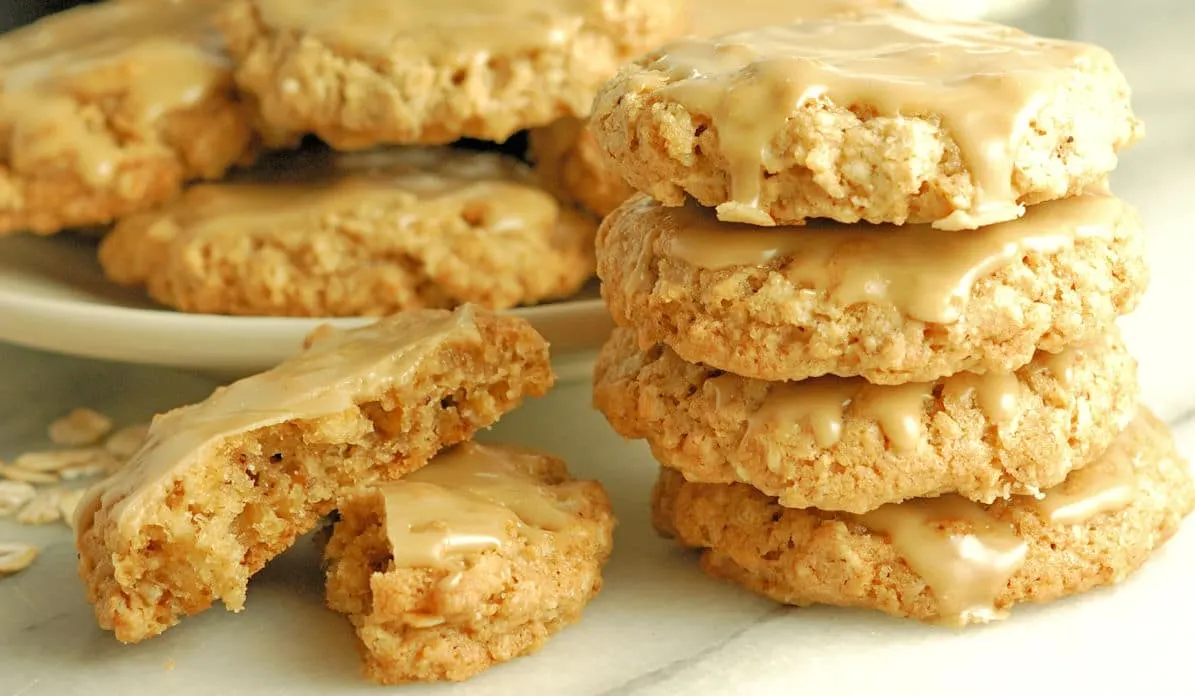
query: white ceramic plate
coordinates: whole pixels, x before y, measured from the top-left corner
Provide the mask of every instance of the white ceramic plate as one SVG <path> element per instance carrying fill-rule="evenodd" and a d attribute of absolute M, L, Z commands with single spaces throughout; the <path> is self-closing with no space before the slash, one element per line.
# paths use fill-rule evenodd
<path fill-rule="evenodd" d="M 0 340 L 43 350 L 91 358 L 174 367 L 237 377 L 269 368 L 297 350 L 308 331 L 325 322 L 345 328 L 367 323 L 370 319 L 264 318 L 186 314 L 158 307 L 138 290 L 115 286 L 104 279 L 95 256 L 95 240 L 74 236 L 43 238 L 21 235 L 0 239 Z M 578 299 L 514 310 L 510 313 L 526 318 L 551 342 L 555 368 L 561 380 L 587 379 L 594 353 L 611 329 L 610 320 L 594 288 L 587 289 Z"/>

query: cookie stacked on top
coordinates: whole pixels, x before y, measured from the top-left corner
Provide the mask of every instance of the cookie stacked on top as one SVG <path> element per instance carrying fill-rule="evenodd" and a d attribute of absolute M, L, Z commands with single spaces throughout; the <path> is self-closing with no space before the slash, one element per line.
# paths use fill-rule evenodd
<path fill-rule="evenodd" d="M 1036 38 L 998 25 L 936 21 L 900 10 L 869 12 L 674 42 L 627 66 L 599 95 L 591 128 L 625 180 L 641 191 L 607 217 L 598 233 L 597 263 L 604 297 L 619 327 L 604 348 L 595 373 L 595 401 L 619 434 L 646 439 L 663 467 L 653 499 L 656 527 L 685 545 L 702 549 L 705 570 L 785 603 L 857 606 L 953 625 L 1000 618 L 1013 603 L 1045 601 L 1124 578 L 1170 535 L 1195 504 L 1195 486 L 1164 425 L 1138 404 L 1135 365 L 1118 336 L 1115 320 L 1135 307 L 1147 284 L 1141 228 L 1132 209 L 1105 190 L 1118 151 L 1140 136 L 1125 82 L 1108 52 L 1091 45 Z"/>
<path fill-rule="evenodd" d="M 251 110 L 238 94 L 224 52 L 211 42 L 207 22 L 215 2 L 175 0 L 171 2 L 108 2 L 60 13 L 0 36 L 0 235 L 21 230 L 47 235 L 66 228 L 100 225 L 170 199 L 190 180 L 220 178 L 232 165 L 249 155 L 264 139 L 275 143 L 275 133 L 261 128 L 256 135 Z"/>
<path fill-rule="evenodd" d="M 635 192 L 610 165 L 583 118 L 565 117 L 544 126 L 528 130 L 528 153 L 542 184 L 562 198 L 599 217 L 605 217 Z M 743 0 L 731 3 L 724 0 L 689 0 L 686 4 L 686 34 L 699 37 L 708 37 L 757 26 L 864 9 L 896 6 L 899 0 Z"/>

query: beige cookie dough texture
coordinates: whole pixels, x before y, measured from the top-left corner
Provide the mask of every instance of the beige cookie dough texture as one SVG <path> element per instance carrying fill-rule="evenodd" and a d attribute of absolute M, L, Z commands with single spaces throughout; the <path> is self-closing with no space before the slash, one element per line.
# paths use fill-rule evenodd
<path fill-rule="evenodd" d="M 564 118 L 548 126 L 531 130 L 528 135 L 528 156 L 534 164 L 536 173 L 542 185 L 564 201 L 572 202 L 593 215 L 603 217 L 611 212 L 634 192 L 611 167 L 607 159 L 582 120 L 575 118 Z"/>
<path fill-rule="evenodd" d="M 58 53 L 46 55 L 44 48 L 30 51 L 31 31 L 44 31 L 50 36 L 69 36 L 83 24 L 110 25 L 117 36 L 143 3 L 120 5 L 107 3 L 71 10 L 0 38 L 0 62 L 4 62 L 5 83 L 0 92 L 0 234 L 23 230 L 46 235 L 68 228 L 102 225 L 175 196 L 190 179 L 219 179 L 231 165 L 246 157 L 254 144 L 254 114 L 236 92 L 230 67 L 214 66 L 200 93 L 179 103 L 167 103 L 167 111 L 147 115 L 142 83 L 147 72 L 167 68 L 153 65 L 156 53 L 134 43 L 99 60 L 73 64 L 72 51 L 87 50 L 64 41 Z M 15 81 L 31 70 L 39 71 L 36 85 L 16 85 Z M 84 42 L 101 40 L 93 35 Z"/>
<path fill-rule="evenodd" d="M 785 277 L 785 255 L 756 266 L 736 266 L 714 270 L 697 267 L 666 253 L 676 233 L 669 224 L 668 209 L 656 202 L 633 197 L 606 218 L 598 231 L 597 264 L 603 295 L 616 323 L 633 331 L 643 349 L 662 342 L 688 362 L 701 363 L 748 377 L 769 380 L 798 380 L 825 374 L 860 375 L 874 383 L 889 384 L 931 380 L 961 371 L 1012 371 L 1028 363 L 1038 349 L 1056 353 L 1069 344 L 1108 332 L 1116 318 L 1135 309 L 1148 284 L 1143 235 L 1135 214 L 1127 211 L 1109 236 L 1080 236 L 1073 244 L 1055 252 L 1031 251 L 974 283 L 959 322 L 937 325 L 911 319 L 891 303 L 866 301 L 847 304 L 830 297 L 824 290 L 812 291 Z"/>
<path fill-rule="evenodd" d="M 823 96 L 797 106 L 764 146 L 757 174 L 761 186 L 757 206 L 780 224 L 798 224 L 809 218 L 827 218 L 845 222 L 934 222 L 974 208 L 978 190 L 955 137 L 932 110 L 887 117 L 866 101 L 843 105 Z M 650 67 L 667 48 L 661 48 L 629 64 L 599 92 L 589 126 L 617 173 L 634 188 L 672 207 L 683 203 L 687 194 L 710 208 L 731 201 L 730 169 L 714 114 L 687 108 L 659 89 L 680 80 L 701 79 L 696 77 L 675 78 Z M 1130 88 L 1109 54 L 1098 50 L 1067 73 L 1034 107 L 1027 136 L 1016 146 L 1011 183 L 1018 202 L 1026 205 L 1075 195 L 1102 180 L 1116 166 L 1116 152 L 1138 139 L 1144 130 L 1130 109 Z"/>
<path fill-rule="evenodd" d="M 564 200 L 571 202 L 600 217 L 607 215 L 634 192 L 612 165 L 583 120 L 567 117 L 543 128 L 531 129 L 529 133 L 529 156 L 546 187 Z M 737 2 L 722 0 L 689 0 L 688 5 L 689 22 L 686 33 L 696 36 L 711 36 L 773 23 L 817 16 L 823 16 L 869 8 L 897 6 L 896 0 L 805 0 L 793 3 L 782 0 L 748 0 Z"/>
<path fill-rule="evenodd" d="M 442 448 L 466 440 L 529 397 L 543 395 L 553 382 L 545 340 L 525 320 L 477 312 L 474 330 L 454 330 L 410 368 L 376 379 L 352 396 L 354 407 L 315 418 L 293 419 L 227 437 L 160 480 L 153 476 L 137 482 L 138 524 L 130 524 L 113 511 L 125 497 L 112 495 L 105 481 L 80 508 L 77 521 L 79 572 L 100 626 L 125 643 L 145 641 L 220 600 L 231 612 L 244 609 L 248 579 L 335 509 L 336 498 L 355 488 L 397 478 L 426 464 Z M 404 332 L 450 316 L 440 309 L 404 313 L 384 320 L 396 336 L 394 351 L 405 350 Z M 158 418 L 182 427 L 191 406 Z M 268 388 L 271 373 L 248 378 L 253 388 Z M 338 378 L 335 363 L 323 363 L 330 380 Z M 354 353 L 345 348 L 346 361 Z"/>
<path fill-rule="evenodd" d="M 742 378 L 681 360 L 674 352 L 661 346 L 641 353 L 629 332 L 619 328 L 600 354 L 595 373 L 595 403 L 621 436 L 646 439 L 658 461 L 698 483 L 748 483 L 786 506 L 863 513 L 888 503 L 952 492 L 985 503 L 1014 494 L 1034 494 L 1062 482 L 1070 471 L 1082 467 L 1107 447 L 1137 412 L 1136 364 L 1115 333 L 1073 349 L 1058 370 L 1044 354 L 1017 372 L 1017 415 L 1011 421 L 999 422 L 986 411 L 977 390 L 984 388 L 973 374 L 948 377 L 935 382 L 921 409 L 912 409 L 920 434 L 912 448 L 896 447 L 872 412 L 860 406 L 862 400 L 875 398 L 893 387 L 861 385 L 868 392 L 843 409 L 841 431 L 836 442 L 827 446 L 817 442 L 809 422 L 767 418 L 764 406 L 786 389 L 791 397 L 807 396 L 821 385 L 805 383 L 783 384 Z"/>
<path fill-rule="evenodd" d="M 885 536 L 872 533 L 848 515 L 786 508 L 749 486 L 687 483 L 678 472 L 663 470 L 653 493 L 653 522 L 659 530 L 685 546 L 703 549 L 701 565 L 707 573 L 783 603 L 804 606 L 820 604 L 873 609 L 892 615 L 931 621 L 940 620 L 938 599 L 924 581 L 910 569 Z M 1041 603 L 1124 580 L 1176 531 L 1182 519 L 1195 509 L 1195 489 L 1188 463 L 1175 453 L 1173 439 L 1162 422 L 1143 412 L 1114 445 L 1139 456 L 1136 493 L 1127 508 L 1098 515 L 1078 525 L 1056 525 L 1044 520 L 1029 497 L 1019 496 L 993 503 L 988 512 L 998 520 L 1010 524 L 1027 544 L 1027 558 L 995 600 L 998 611 L 1020 603 Z"/>
<path fill-rule="evenodd" d="M 563 461 L 550 457 L 541 459 L 519 458 L 524 466 L 536 461 L 536 470 L 526 470 L 573 516 L 573 524 L 533 543 L 521 536 L 492 551 L 487 551 L 461 571 L 427 568 L 395 568 L 386 534 L 383 497 L 377 490 L 355 494 L 340 504 L 340 517 L 325 550 L 327 565 L 327 603 L 331 609 L 348 615 L 356 629 L 367 678 L 386 685 L 415 681 L 465 680 L 499 663 L 537 651 L 552 634 L 581 618 L 582 610 L 602 587 L 601 569 L 611 551 L 614 520 L 606 494 L 598 482 L 571 480 Z"/>
<path fill-rule="evenodd" d="M 259 7 L 261 0 L 231 0 L 218 22 L 238 63 L 236 74 L 239 85 L 258 99 L 264 120 L 280 129 L 315 133 L 338 149 L 361 149 L 381 143 L 444 143 L 467 137 L 502 142 L 518 130 L 549 124 L 557 118 L 588 115 L 596 89 L 627 60 L 679 33 L 686 20 L 681 0 L 607 0 L 585 4 L 561 2 L 561 11 L 578 13 L 569 36 L 558 36 L 543 45 L 518 45 L 514 50 L 482 45 L 462 49 L 455 55 L 439 50 L 434 55 L 411 45 L 413 36 L 424 42 L 428 33 L 441 32 L 450 42 L 456 17 L 447 15 L 424 26 L 413 26 L 395 32 L 394 47 L 382 56 L 345 43 L 333 44 L 305 31 L 269 25 Z"/>
<path fill-rule="evenodd" d="M 210 184 L 193 188 L 173 202 L 121 221 L 102 243 L 99 255 L 106 277 L 121 284 L 144 286 L 156 301 L 181 311 L 240 315 L 299 316 L 378 316 L 414 308 L 449 308 L 466 302 L 494 310 L 565 297 L 575 293 L 594 272 L 593 243 L 597 222 L 559 203 L 536 185 L 527 167 L 501 155 L 434 148 L 425 151 L 436 163 L 426 168 L 430 177 L 460 160 L 462 167 L 493 169 L 492 187 L 484 180 L 446 196 L 428 197 L 404 191 L 398 183 L 390 193 L 365 200 L 348 195 L 328 201 L 323 210 L 300 218 L 281 216 L 275 225 L 259 216 L 241 218 L 234 209 L 217 226 L 206 221 L 199 232 L 187 227 L 185 209 L 206 195 L 238 184 Z M 413 151 L 403 150 L 396 154 L 411 159 Z M 511 225 L 510 208 L 520 221 Z"/>

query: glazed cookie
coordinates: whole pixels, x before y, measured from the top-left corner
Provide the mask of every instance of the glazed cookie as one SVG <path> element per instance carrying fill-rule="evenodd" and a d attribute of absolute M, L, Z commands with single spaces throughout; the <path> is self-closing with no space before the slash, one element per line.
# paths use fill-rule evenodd
<path fill-rule="evenodd" d="M 554 633 L 580 619 L 583 608 L 602 587 L 601 569 L 611 551 L 614 521 L 605 491 L 597 481 L 572 481 L 562 460 L 512 446 L 474 444 L 470 441 L 435 459 L 431 464 L 401 480 L 349 496 L 339 504 L 340 519 L 326 548 L 328 607 L 348 615 L 357 632 L 367 678 L 383 684 L 466 679 L 498 663 L 534 652 Z"/>
<path fill-rule="evenodd" d="M 279 128 L 315 133 L 339 149 L 361 149 L 382 143 L 444 143 L 467 137 L 501 142 L 520 129 L 545 125 L 561 117 L 588 115 L 596 89 L 625 61 L 681 32 L 685 18 L 681 0 L 550 0 L 522 0 L 500 3 L 466 0 L 435 2 L 355 0 L 330 4 L 311 0 L 232 0 L 219 22 L 237 60 L 237 83 L 259 99 L 264 119 Z"/>
<path fill-rule="evenodd" d="M 1040 353 L 1016 373 L 960 374 L 929 382 L 879 386 L 857 378 L 822 377 L 798 382 L 769 382 L 748 379 L 685 362 L 664 346 L 640 353 L 630 332 L 619 329 L 601 352 L 595 372 L 595 403 L 621 436 L 647 439 L 657 460 L 695 482 L 748 484 L 792 507 L 865 513 L 883 504 L 953 492 L 984 503 L 1013 494 L 1036 494 L 1059 483 L 1105 449 L 1137 412 L 1136 365 L 1116 333 L 1051 354 Z"/>
<path fill-rule="evenodd" d="M 686 193 L 707 206 L 717 206 L 720 219 L 757 225 L 798 224 L 809 218 L 830 218 L 845 222 L 926 222 L 943 229 L 971 229 L 1021 216 L 1024 205 L 1075 195 L 1106 177 L 1116 164 L 1116 152 L 1141 136 L 1141 127 L 1130 109 L 1128 85 L 1108 52 L 1090 45 L 1035 37 L 999 25 L 928 20 L 909 11 L 879 10 L 742 31 L 712 39 L 686 39 L 669 44 L 638 59 L 602 88 L 595 103 L 590 129 L 627 183 L 670 206 L 683 205 Z"/>
<path fill-rule="evenodd" d="M 583 120 L 576 118 L 565 118 L 545 127 L 529 130 L 529 155 L 544 186 L 563 200 L 571 202 L 600 217 L 604 217 L 632 194 L 633 190 L 614 169 Z M 730 3 L 723 0 L 697 0 L 689 3 L 690 20 L 689 33 L 696 36 L 709 36 L 783 21 L 822 16 L 880 6 L 896 6 L 896 0 L 806 0 L 795 3 L 782 0 L 750 0 Z"/>
<path fill-rule="evenodd" d="M 344 155 L 323 152 L 277 157 L 261 162 L 256 171 L 226 182 L 192 186 L 179 198 L 151 211 L 122 220 L 101 244 L 99 257 L 107 277 L 118 283 L 145 286 L 153 299 L 186 312 L 250 315 L 315 316 L 376 316 L 419 307 L 445 308 L 468 302 L 496 310 L 572 295 L 592 276 L 595 221 L 562 205 L 535 184 L 527 166 L 498 154 L 460 150 L 412 148 Z"/>
<path fill-rule="evenodd" d="M 77 510 L 75 522 L 81 574 L 99 623 L 123 642 L 137 642 L 161 633 L 184 617 L 204 610 L 220 599 L 231 612 L 243 609 L 248 579 L 332 511 L 336 497 L 353 488 L 399 477 L 425 465 L 440 449 L 465 440 L 519 404 L 525 396 L 541 396 L 552 383 L 546 343 L 525 320 L 482 313 L 465 306 L 455 312 L 427 310 L 404 313 L 353 331 L 319 330 L 311 336 L 308 349 L 271 370 L 217 390 L 205 401 L 155 417 L 143 446 L 120 472 L 89 490 Z"/>
<path fill-rule="evenodd" d="M 563 118 L 546 127 L 531 130 L 528 135 L 528 156 L 534 164 L 536 174 L 541 184 L 563 201 L 569 202 L 598 217 L 604 217 L 635 192 L 610 167 L 605 155 L 598 146 L 582 120 L 575 118 Z"/>
<path fill-rule="evenodd" d="M 177 0 L 173 2 L 109 2 L 87 5 L 51 16 L 0 38 L 0 234 L 22 230 L 46 234 L 66 228 L 100 225 L 172 197 L 188 179 L 219 178 L 229 166 L 246 156 L 253 144 L 252 112 L 235 93 L 230 65 L 208 21 L 215 3 L 198 0 Z"/>
<path fill-rule="evenodd" d="M 1013 371 L 1028 363 L 1036 351 L 1058 352 L 1069 344 L 1107 332 L 1117 317 L 1134 309 L 1148 283 L 1142 236 L 1135 211 L 1115 197 L 1094 194 L 1032 206 L 1023 218 L 962 234 L 944 234 L 925 225 L 810 224 L 800 228 L 765 228 L 717 221 L 712 210 L 691 204 L 671 209 L 645 197 L 632 198 L 604 220 L 598 234 L 597 264 L 604 297 L 616 322 L 635 331 L 642 349 L 664 342 L 685 360 L 761 380 L 799 380 L 826 374 L 863 377 L 880 385 L 931 380 L 961 371 Z"/>
<path fill-rule="evenodd" d="M 892 615 L 954 625 L 983 622 L 1004 617 L 1012 604 L 1045 602 L 1124 580 L 1176 531 L 1181 521 L 1195 506 L 1195 489 L 1188 464 L 1175 452 L 1173 440 L 1163 423 L 1144 411 L 1099 460 L 1076 472 L 1040 500 L 1021 495 L 984 506 L 952 496 L 913 500 L 859 516 L 785 508 L 747 485 L 687 484 L 679 473 L 665 469 L 655 488 L 653 510 L 656 527 L 687 546 L 703 548 L 702 567 L 712 576 L 729 580 L 777 601 L 802 606 L 821 604 L 875 609 Z"/>
<path fill-rule="evenodd" d="M 813 19 L 823 19 L 838 15 L 882 8 L 894 8 L 900 5 L 900 0 L 739 0 L 733 3 L 722 0 L 689 0 L 688 4 L 690 16 L 689 35 L 699 37 L 714 37 L 734 32 L 783 23 Z"/>

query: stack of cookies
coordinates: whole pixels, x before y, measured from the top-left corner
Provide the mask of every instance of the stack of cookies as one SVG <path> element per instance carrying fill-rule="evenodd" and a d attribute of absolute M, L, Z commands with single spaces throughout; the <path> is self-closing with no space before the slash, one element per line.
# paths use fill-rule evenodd
<path fill-rule="evenodd" d="M 1094 46 L 1032 37 L 997 25 L 931 21 L 906 10 L 873 11 L 674 42 L 628 65 L 599 95 L 590 128 L 620 175 L 640 192 L 607 217 L 598 233 L 597 261 L 602 293 L 619 327 L 604 348 L 595 373 L 595 402 L 620 435 L 646 439 L 663 468 L 653 498 L 655 526 L 684 545 L 701 549 L 704 570 L 784 603 L 855 606 L 954 626 L 1000 618 L 1013 603 L 1047 601 L 1121 579 L 1143 562 L 1195 506 L 1195 485 L 1164 424 L 1137 403 L 1135 364 L 1118 335 L 1114 320 L 1135 308 L 1148 282 L 1137 216 L 1104 185 L 1119 150 L 1140 137 L 1126 83 L 1108 53 Z"/>
<path fill-rule="evenodd" d="M 527 164 L 495 151 L 517 132 L 587 115 L 598 87 L 625 61 L 681 32 L 685 19 L 681 0 L 621 0 L 610 2 L 453 3 L 295 0 L 109 0 L 55 15 L 0 38 L 0 140 L 0 234 L 24 230 L 47 234 L 67 229 L 115 226 L 100 250 L 101 266 L 113 282 L 141 287 L 164 306 L 188 312 L 291 316 L 379 316 L 410 308 L 448 308 L 467 303 L 498 309 L 569 297 L 592 276 L 595 218 L 553 198 Z"/>

